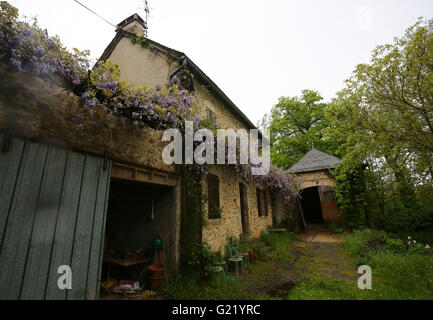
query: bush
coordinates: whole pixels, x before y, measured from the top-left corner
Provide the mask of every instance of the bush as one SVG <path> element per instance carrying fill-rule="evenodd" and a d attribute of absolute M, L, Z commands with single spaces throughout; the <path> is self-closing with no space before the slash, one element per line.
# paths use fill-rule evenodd
<path fill-rule="evenodd" d="M 399 239 L 395 239 L 387 238 L 384 247 L 385 251 L 386 250 L 397 253 L 402 253 L 406 252 L 407 249 L 403 241 Z"/>
<path fill-rule="evenodd" d="M 369 291 L 366 298 L 371 299 L 433 299 L 433 280 L 431 276 L 433 272 L 433 258 L 431 255 L 431 248 L 427 245 L 420 244 L 410 238 L 405 242 L 400 239 L 394 239 L 387 236 L 385 232 L 372 230 L 357 231 L 345 237 L 344 245 L 351 253 L 360 257 L 359 264 L 364 264 L 370 266 L 373 272 L 373 290 Z"/>
<path fill-rule="evenodd" d="M 354 255 L 360 256 L 368 252 L 365 251 L 377 251 L 385 242 L 384 238 L 386 237 L 386 233 L 379 231 L 366 229 L 364 230 L 358 230 L 349 235 L 345 237 L 344 246 Z"/>
<path fill-rule="evenodd" d="M 187 262 L 190 268 L 189 273 L 197 276 L 199 280 L 201 280 L 209 278 L 212 272 L 212 268 L 218 257 L 216 253 L 212 252 L 207 244 L 204 244 L 195 246 L 193 250 L 190 254 Z"/>
<path fill-rule="evenodd" d="M 343 160 L 337 168 L 333 170 L 332 174 L 335 176 L 336 182 L 335 188 L 337 201 L 341 210 L 345 228 L 356 229 L 365 226 L 366 221 L 367 203 L 367 198 L 365 172 L 365 166 L 356 160 L 352 161 L 348 158 L 343 158 Z"/>

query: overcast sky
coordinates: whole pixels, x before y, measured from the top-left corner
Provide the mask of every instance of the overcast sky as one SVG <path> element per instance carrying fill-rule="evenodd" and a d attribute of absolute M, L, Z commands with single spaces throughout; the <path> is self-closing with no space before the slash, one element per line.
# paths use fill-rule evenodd
<path fill-rule="evenodd" d="M 369 61 L 371 50 L 378 45 L 392 42 L 394 36 L 399 36 L 421 16 L 431 19 L 433 15 L 433 0 L 427 0 L 280 0 L 257 1 L 249 0 L 148 0 L 151 13 L 149 20 L 149 38 L 169 47 L 186 53 L 231 99 L 251 120 L 255 123 L 277 103 L 279 96 L 298 96 L 303 89 L 318 90 L 327 101 L 344 86 L 344 80 L 348 78 L 357 64 Z M 47 29 L 50 35 L 58 34 L 65 45 L 83 50 L 90 49 L 94 60 L 100 56 L 115 34 L 113 27 L 71 0 L 17 0 L 9 2 L 20 9 L 21 14 L 38 18 L 40 26 Z M 137 0 L 79 0 L 115 25 L 133 13 L 138 13 L 144 18 L 143 1 Z"/>

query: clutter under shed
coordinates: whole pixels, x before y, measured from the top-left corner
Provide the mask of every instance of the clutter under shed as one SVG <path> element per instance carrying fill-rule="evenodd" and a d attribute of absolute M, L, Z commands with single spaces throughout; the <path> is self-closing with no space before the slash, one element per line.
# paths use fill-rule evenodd
<path fill-rule="evenodd" d="M 155 184 L 116 179 L 112 179 L 108 203 L 107 219 L 105 236 L 104 255 L 101 285 L 104 294 L 143 294 L 150 290 L 157 289 L 164 283 L 165 277 L 164 262 L 171 261 L 174 251 L 173 240 L 175 236 L 175 224 L 176 200 L 174 188 Z"/>

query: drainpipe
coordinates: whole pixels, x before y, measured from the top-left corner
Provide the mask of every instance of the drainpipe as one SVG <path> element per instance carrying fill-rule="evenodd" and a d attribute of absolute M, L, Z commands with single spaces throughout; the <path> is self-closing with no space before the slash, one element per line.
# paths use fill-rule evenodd
<path fill-rule="evenodd" d="M 173 85 L 172 84 L 172 78 L 179 72 L 183 69 L 186 68 L 187 64 L 187 60 L 185 56 L 182 56 L 180 59 L 182 62 L 181 66 L 174 71 L 169 77 L 169 86 Z"/>

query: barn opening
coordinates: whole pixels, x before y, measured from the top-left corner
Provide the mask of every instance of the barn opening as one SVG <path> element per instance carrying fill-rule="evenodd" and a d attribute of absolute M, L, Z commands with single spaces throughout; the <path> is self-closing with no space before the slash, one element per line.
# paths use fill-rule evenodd
<path fill-rule="evenodd" d="M 324 222 L 323 216 L 320 196 L 319 191 L 319 187 L 311 187 L 301 191 L 301 204 L 303 213 L 307 224 L 319 224 Z"/>
<path fill-rule="evenodd" d="M 175 263 L 176 211 L 176 195 L 174 187 L 162 185 L 112 178 L 110 187 L 105 234 L 103 267 L 102 272 L 102 282 L 112 279 L 120 281 L 125 280 L 134 283 L 138 282 L 141 288 L 149 288 L 149 275 L 148 266 L 152 264 L 159 264 L 160 260 L 166 269 Z M 162 255 L 155 247 L 155 240 L 159 235 L 162 240 Z"/>

